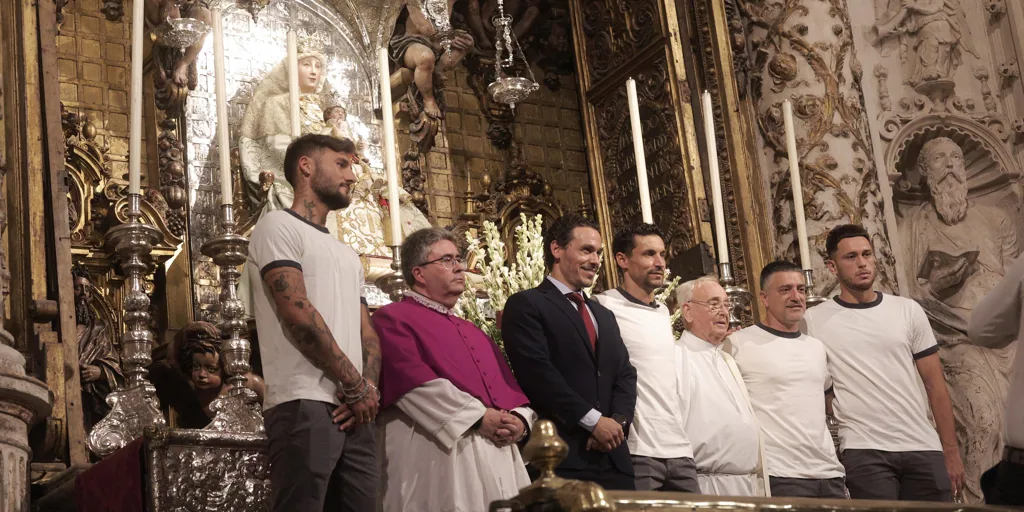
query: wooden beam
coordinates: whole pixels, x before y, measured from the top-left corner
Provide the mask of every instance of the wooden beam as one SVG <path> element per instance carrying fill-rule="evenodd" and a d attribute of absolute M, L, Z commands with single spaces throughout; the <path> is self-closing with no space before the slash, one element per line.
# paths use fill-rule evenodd
<path fill-rule="evenodd" d="M 61 117 L 56 39 L 56 12 L 54 2 L 38 2 L 39 40 L 42 75 L 41 85 L 45 132 L 45 152 L 47 156 L 46 191 L 43 196 L 52 208 L 46 209 L 52 252 L 54 266 L 51 270 L 57 278 L 50 281 L 56 287 L 48 294 L 58 302 L 59 314 L 57 321 L 63 352 L 63 372 L 67 377 L 63 383 L 63 393 L 54 393 L 63 395 L 66 412 L 70 465 L 81 465 L 89 462 L 86 444 L 85 424 L 79 375 L 79 352 L 74 300 L 70 230 L 67 214 L 68 210 L 67 193 L 67 173 L 65 169 L 65 148 Z"/>

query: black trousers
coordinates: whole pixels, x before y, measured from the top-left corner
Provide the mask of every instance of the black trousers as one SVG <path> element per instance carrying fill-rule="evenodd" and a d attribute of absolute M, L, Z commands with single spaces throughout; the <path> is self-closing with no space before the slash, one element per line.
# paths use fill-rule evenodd
<path fill-rule="evenodd" d="M 841 461 L 846 470 L 846 485 L 852 499 L 895 500 L 952 502 L 951 483 L 946 469 L 944 456 L 941 451 L 919 451 L 897 452 L 863 449 L 848 449 L 843 451 Z"/>
<path fill-rule="evenodd" d="M 987 504 L 997 505 L 1024 506 L 1024 468 L 1024 464 L 1018 464 L 1004 460 L 984 473 L 981 479 L 981 486 Z"/>

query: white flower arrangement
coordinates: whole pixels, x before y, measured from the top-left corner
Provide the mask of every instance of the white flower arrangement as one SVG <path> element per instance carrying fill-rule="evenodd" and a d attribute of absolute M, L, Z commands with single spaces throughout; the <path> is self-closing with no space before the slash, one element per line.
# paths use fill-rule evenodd
<path fill-rule="evenodd" d="M 516 227 L 514 235 L 519 249 L 511 263 L 506 260 L 506 248 L 496 224 L 486 220 L 482 226 L 482 241 L 467 234 L 468 245 L 467 256 L 473 263 L 471 270 L 479 274 L 479 280 L 467 279 L 465 291 L 456 308 L 459 313 L 486 333 L 504 351 L 501 330 L 496 317 L 503 310 L 508 299 L 513 294 L 538 286 L 548 273 L 544 261 L 543 238 L 543 218 L 538 214 L 531 219 L 520 213 L 521 224 Z M 655 296 L 656 302 L 665 304 L 682 280 L 677 276 L 669 281 Z M 677 308 L 670 318 L 674 326 L 681 313 L 681 308 Z M 666 279 L 671 275 L 666 268 Z M 586 291 L 589 296 L 593 286 Z M 480 295 L 487 295 L 483 300 Z"/>
<path fill-rule="evenodd" d="M 487 334 L 504 350 L 500 330 L 495 316 L 503 310 L 508 298 L 517 292 L 538 286 L 546 275 L 543 247 L 543 218 L 538 214 L 531 219 L 520 213 L 521 224 L 515 228 L 515 234 L 518 250 L 512 262 L 506 261 L 506 248 L 497 226 L 493 222 L 485 221 L 482 227 L 483 242 L 466 234 L 469 245 L 467 251 L 469 258 L 473 260 L 473 270 L 481 276 L 482 288 L 468 278 L 466 288 L 458 307 L 463 316 L 476 325 Z M 486 294 L 488 300 L 477 300 L 480 291 Z"/>

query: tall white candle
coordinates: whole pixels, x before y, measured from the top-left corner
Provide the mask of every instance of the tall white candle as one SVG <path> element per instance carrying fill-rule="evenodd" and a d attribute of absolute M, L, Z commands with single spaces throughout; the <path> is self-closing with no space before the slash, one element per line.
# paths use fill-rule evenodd
<path fill-rule="evenodd" d="M 653 223 L 653 219 L 646 164 L 641 123 L 638 104 L 638 98 L 636 86 L 636 81 L 630 77 L 626 82 L 628 105 L 631 124 L 639 193 L 642 218 L 644 223 Z"/>
<path fill-rule="evenodd" d="M 729 262 L 729 255 L 723 201 L 721 187 L 721 181 L 717 155 L 717 144 L 714 126 L 713 106 L 711 96 L 707 90 L 702 95 L 702 108 L 707 148 L 709 153 L 708 157 L 709 165 L 709 176 L 711 184 L 714 224 L 718 259 L 720 263 Z"/>
<path fill-rule="evenodd" d="M 804 204 L 802 194 L 802 185 L 799 168 L 799 156 L 797 150 L 793 117 L 792 102 L 786 98 L 783 103 L 783 111 L 789 167 L 794 207 L 794 213 L 801 264 L 803 269 L 811 269 L 811 263 L 805 216 Z"/>
<path fill-rule="evenodd" d="M 130 115 L 129 140 L 129 194 L 140 194 L 142 147 L 141 141 L 142 135 L 143 56 L 144 26 L 144 2 L 140 0 L 133 0 L 132 19 L 131 80 Z"/>
<path fill-rule="evenodd" d="M 214 8 L 211 13 L 211 17 L 213 33 L 215 84 L 220 172 L 221 178 L 221 204 L 233 204 L 232 179 L 230 160 L 229 123 L 227 109 L 226 71 L 224 45 L 223 24 L 223 14 L 221 8 Z"/>
<path fill-rule="evenodd" d="M 395 147 L 395 126 L 390 84 L 389 57 L 387 48 L 379 48 L 378 55 L 380 93 L 383 123 L 382 127 L 383 133 L 384 156 L 388 188 L 388 198 L 392 241 L 392 245 L 397 246 L 401 244 L 403 238 L 399 208 L 399 188 L 401 184 L 397 169 L 397 163 Z"/>
<path fill-rule="evenodd" d="M 301 135 L 300 114 L 300 104 L 299 99 L 300 93 L 298 73 L 298 55 L 296 34 L 294 30 L 289 29 L 287 33 L 289 91 L 290 119 L 291 136 L 296 138 Z"/>

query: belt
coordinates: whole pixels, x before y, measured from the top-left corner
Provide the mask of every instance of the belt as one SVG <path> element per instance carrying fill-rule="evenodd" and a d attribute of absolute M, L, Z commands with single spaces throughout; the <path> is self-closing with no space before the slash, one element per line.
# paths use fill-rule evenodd
<path fill-rule="evenodd" d="M 1003 454 L 1003 460 L 1011 463 L 1016 464 L 1024 465 L 1024 449 L 1014 447 L 1010 446 L 1005 446 Z"/>

